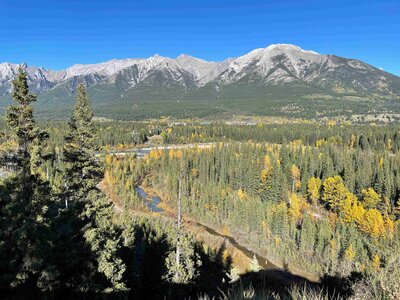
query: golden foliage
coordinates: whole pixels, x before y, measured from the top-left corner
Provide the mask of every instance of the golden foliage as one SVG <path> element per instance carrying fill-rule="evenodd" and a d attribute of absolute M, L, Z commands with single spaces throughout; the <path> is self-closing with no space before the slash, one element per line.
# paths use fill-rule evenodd
<path fill-rule="evenodd" d="M 361 230 L 375 237 L 383 236 L 385 233 L 385 223 L 381 214 L 380 213 L 377 209 L 369 209 L 364 215 L 362 222 L 359 225 Z"/>
<path fill-rule="evenodd" d="M 385 222 L 385 229 L 387 233 L 387 235 L 389 238 L 393 238 L 394 233 L 395 229 L 395 223 L 392 219 L 388 218 L 387 218 Z"/>
<path fill-rule="evenodd" d="M 364 207 L 369 208 L 376 208 L 381 199 L 380 195 L 377 193 L 376 193 L 374 189 L 370 187 L 371 188 L 363 189 L 361 191 L 363 198 L 363 203 Z"/>
<path fill-rule="evenodd" d="M 380 261 L 380 257 L 378 255 L 374 255 L 373 259 L 372 260 L 372 266 L 375 271 L 378 271 L 380 268 L 381 263 Z"/>
<path fill-rule="evenodd" d="M 302 202 L 300 198 L 294 193 L 292 193 L 289 200 L 289 207 L 288 212 L 293 218 L 297 220 L 301 219 L 302 215 Z"/>
<path fill-rule="evenodd" d="M 291 167 L 290 172 L 291 172 L 291 176 L 293 180 L 298 180 L 300 177 L 300 170 L 297 166 L 293 164 Z"/>
<path fill-rule="evenodd" d="M 362 223 L 364 217 L 365 211 L 364 207 L 360 204 L 359 205 L 357 197 L 353 194 L 349 192 L 346 198 L 347 199 L 345 199 L 341 208 L 341 212 L 343 215 L 343 220 L 348 223 L 355 222 L 358 224 Z"/>
<path fill-rule="evenodd" d="M 383 167 L 384 159 L 385 158 L 381 157 L 380 156 L 379 163 L 380 168 L 382 168 Z"/>
<path fill-rule="evenodd" d="M 174 158 L 182 158 L 183 155 L 183 151 L 180 149 L 170 149 L 168 153 L 169 157 L 169 158 L 173 159 Z"/>
<path fill-rule="evenodd" d="M 261 181 L 262 183 L 266 183 L 272 174 L 272 170 L 273 168 L 271 164 L 271 160 L 269 155 L 265 155 L 264 160 L 264 168 L 261 172 L 260 175 Z"/>
<path fill-rule="evenodd" d="M 318 141 L 317 139 L 315 146 L 318 148 L 323 146 L 327 144 L 327 141 L 324 139 L 319 139 Z"/>
<path fill-rule="evenodd" d="M 301 183 L 299 179 L 300 179 L 300 170 L 297 166 L 293 164 L 290 170 L 291 174 L 292 182 L 292 192 L 293 192 L 301 187 Z"/>
<path fill-rule="evenodd" d="M 268 177 L 268 171 L 264 169 L 263 169 L 260 174 L 261 182 L 265 183 L 267 181 Z"/>
<path fill-rule="evenodd" d="M 192 168 L 191 171 L 192 178 L 193 177 L 197 178 L 199 174 L 199 170 L 197 168 Z"/>
<path fill-rule="evenodd" d="M 246 192 L 244 190 L 240 189 L 237 191 L 237 195 L 240 201 L 242 201 L 247 200 L 248 196 Z"/>
<path fill-rule="evenodd" d="M 271 159 L 269 155 L 265 155 L 264 160 L 264 169 L 268 172 L 272 169 L 271 160 Z"/>
<path fill-rule="evenodd" d="M 333 176 L 335 177 L 330 177 L 324 180 L 323 185 L 323 189 L 322 200 L 329 204 L 330 208 L 336 211 L 342 206 L 344 201 L 347 197 L 350 192 L 345 185 L 341 176 Z"/>
<path fill-rule="evenodd" d="M 345 257 L 348 261 L 352 261 L 355 257 L 356 254 L 354 248 L 353 250 L 353 246 L 351 242 L 350 245 L 348 247 L 345 251 Z"/>
<path fill-rule="evenodd" d="M 163 153 L 163 150 L 161 149 L 154 149 L 150 151 L 148 155 L 149 159 L 154 160 L 158 160 L 162 157 Z"/>
<path fill-rule="evenodd" d="M 111 165 L 113 161 L 113 156 L 112 155 L 108 155 L 105 157 L 105 161 L 106 165 Z"/>
<path fill-rule="evenodd" d="M 320 197 L 321 181 L 321 179 L 319 178 L 311 177 L 308 183 L 307 188 L 308 196 L 310 200 L 313 204 L 316 204 Z"/>
<path fill-rule="evenodd" d="M 298 140 L 294 140 L 289 143 L 290 146 L 294 148 L 298 148 L 303 145 L 303 141 L 300 139 L 296 139 Z"/>
<path fill-rule="evenodd" d="M 331 127 L 336 125 L 336 121 L 334 120 L 329 120 L 327 123 L 327 125 Z"/>
<path fill-rule="evenodd" d="M 336 227 L 337 221 L 338 221 L 338 217 L 336 213 L 330 212 L 328 216 L 329 222 L 330 224 L 333 228 Z"/>

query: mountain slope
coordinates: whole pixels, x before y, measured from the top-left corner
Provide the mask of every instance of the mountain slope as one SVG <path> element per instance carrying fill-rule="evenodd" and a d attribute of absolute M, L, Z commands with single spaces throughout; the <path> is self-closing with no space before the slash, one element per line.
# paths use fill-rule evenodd
<path fill-rule="evenodd" d="M 131 118 L 162 115 L 164 110 L 172 115 L 195 116 L 194 106 L 199 110 L 199 115 L 216 114 L 251 114 L 309 116 L 313 117 L 326 115 L 391 112 L 400 113 L 398 102 L 400 95 L 400 78 L 396 76 L 357 60 L 322 54 L 302 49 L 296 46 L 285 44 L 278 44 L 254 50 L 240 57 L 228 59 L 222 62 L 209 62 L 186 55 L 181 55 L 174 59 L 156 55 L 149 58 L 114 60 L 98 64 L 84 65 L 75 65 L 63 71 L 53 71 L 27 66 L 28 80 L 33 91 L 39 95 L 38 110 L 44 113 L 62 111 L 72 106 L 74 93 L 78 84 L 83 83 L 87 86 L 92 97 L 95 109 L 102 114 L 111 117 Z M 3 62 L 0 66 L 0 95 L 10 94 L 11 84 L 19 66 Z"/>

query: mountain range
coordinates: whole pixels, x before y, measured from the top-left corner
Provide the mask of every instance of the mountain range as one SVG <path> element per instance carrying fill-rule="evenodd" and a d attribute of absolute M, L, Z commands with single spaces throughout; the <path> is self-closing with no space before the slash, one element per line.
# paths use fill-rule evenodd
<path fill-rule="evenodd" d="M 37 109 L 42 116 L 63 117 L 66 110 L 72 107 L 74 99 L 74 93 L 79 83 L 83 83 L 87 86 L 96 112 L 104 117 L 128 119 L 156 117 L 162 115 L 169 115 L 177 117 L 197 117 L 227 115 L 278 115 L 308 117 L 357 114 L 362 113 L 400 113 L 400 78 L 361 61 L 332 55 L 321 54 L 288 44 L 274 44 L 265 48 L 257 49 L 237 58 L 230 58 L 220 62 L 207 61 L 183 54 L 174 59 L 155 55 L 149 58 L 113 60 L 97 64 L 73 65 L 65 70 L 55 71 L 26 65 L 29 85 L 32 91 L 38 95 Z M 0 96 L 9 100 L 11 84 L 18 70 L 18 64 L 0 63 Z M 9 101 L 2 101 L 4 107 Z"/>

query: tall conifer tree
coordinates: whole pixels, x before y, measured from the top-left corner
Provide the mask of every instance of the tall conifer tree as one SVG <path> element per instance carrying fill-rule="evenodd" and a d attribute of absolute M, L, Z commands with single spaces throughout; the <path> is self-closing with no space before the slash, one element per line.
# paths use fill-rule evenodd
<path fill-rule="evenodd" d="M 126 289 L 123 279 L 125 266 L 119 257 L 118 252 L 121 246 L 120 231 L 112 222 L 112 205 L 97 187 L 103 176 L 103 164 L 100 157 L 95 157 L 98 150 L 95 146 L 95 131 L 93 123 L 93 114 L 89 98 L 84 85 L 79 85 L 77 91 L 76 102 L 71 120 L 69 124 L 69 132 L 66 136 L 62 159 L 63 165 L 60 170 L 62 180 L 60 203 L 61 212 L 59 222 L 63 224 L 68 224 L 68 230 L 61 233 L 59 244 L 61 248 L 60 253 L 65 249 L 64 242 L 69 241 L 68 245 L 70 259 L 70 263 L 65 273 L 72 275 L 67 280 L 69 284 L 79 291 L 86 290 L 94 292 L 102 292 L 125 291 Z M 81 283 L 80 278 L 86 278 Z M 75 267 L 79 272 L 74 272 Z"/>
<path fill-rule="evenodd" d="M 37 172 L 38 168 L 43 162 L 42 151 L 43 143 L 48 137 L 48 133 L 39 131 L 35 124 L 32 104 L 37 98 L 29 92 L 27 77 L 24 67 L 20 67 L 19 72 L 13 83 L 13 89 L 12 96 L 15 103 L 8 107 L 6 117 L 7 123 L 11 129 L 17 145 L 16 152 L 10 155 L 17 168 L 16 174 L 10 177 L 0 189 L 0 264 L 1 274 L 0 284 L 1 288 L 13 288 L 23 285 L 22 292 L 31 293 L 37 289 L 42 290 L 49 289 L 56 273 L 51 265 L 46 263 L 50 250 L 50 241 L 51 235 L 49 229 L 48 209 L 50 202 L 50 190 L 48 184 L 41 179 Z"/>

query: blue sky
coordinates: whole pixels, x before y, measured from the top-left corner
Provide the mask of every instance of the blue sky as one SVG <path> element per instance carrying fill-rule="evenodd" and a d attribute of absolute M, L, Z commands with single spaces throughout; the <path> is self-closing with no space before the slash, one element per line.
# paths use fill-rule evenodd
<path fill-rule="evenodd" d="M 253 49 L 263 47 L 273 43 L 290 43 L 322 53 L 330 53 L 362 60 L 400 76 L 400 1 L 306 1 L 257 1 L 213 0 L 191 1 L 165 0 L 161 1 L 95 0 L 29 0 L 0 0 L 0 62 L 25 63 L 53 69 L 61 69 L 76 63 L 95 63 L 116 58 L 147 57 L 156 53 L 166 56 L 175 57 L 184 52 L 197 57 L 216 61 L 244 54 Z"/>

